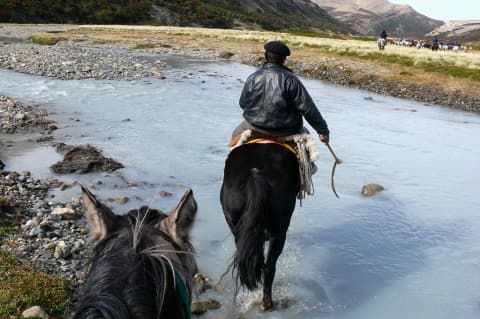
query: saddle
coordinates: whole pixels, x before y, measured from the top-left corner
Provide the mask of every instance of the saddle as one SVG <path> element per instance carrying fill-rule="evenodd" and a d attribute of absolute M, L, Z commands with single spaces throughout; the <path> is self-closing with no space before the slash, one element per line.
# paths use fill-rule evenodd
<path fill-rule="evenodd" d="M 285 148 L 293 153 L 298 158 L 298 154 L 295 144 L 292 139 L 288 140 L 289 136 L 277 136 L 253 130 L 246 130 L 241 133 L 237 135 L 232 139 L 228 145 L 232 149 L 239 146 L 246 144 L 252 144 L 256 143 L 263 144 L 277 144 Z"/>
<path fill-rule="evenodd" d="M 290 151 L 296 156 L 299 165 L 300 181 L 300 189 L 297 198 L 301 200 L 307 196 L 305 195 L 314 195 L 314 190 L 312 176 L 316 171 L 316 167 L 314 163 L 318 158 L 319 154 L 314 139 L 308 134 L 298 134 L 286 136 L 276 136 L 253 130 L 246 130 L 233 138 L 228 145 L 232 149 L 240 146 L 244 144 L 260 143 L 265 144 L 271 143 L 280 145 Z"/>

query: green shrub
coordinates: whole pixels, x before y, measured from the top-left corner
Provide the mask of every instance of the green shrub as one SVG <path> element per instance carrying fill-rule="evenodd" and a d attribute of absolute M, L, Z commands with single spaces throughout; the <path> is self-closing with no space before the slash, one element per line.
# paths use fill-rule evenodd
<path fill-rule="evenodd" d="M 46 35 L 34 35 L 30 37 L 30 39 L 32 42 L 33 43 L 43 45 L 54 45 L 61 39 L 59 38 Z"/>
<path fill-rule="evenodd" d="M 155 46 L 155 44 L 149 43 L 137 43 L 134 48 L 135 49 L 145 49 L 154 48 Z"/>
<path fill-rule="evenodd" d="M 40 306 L 50 315 L 58 317 L 65 313 L 70 303 L 72 293 L 67 280 L 59 276 L 51 275 L 45 273 L 33 265 L 20 263 L 14 255 L 8 252 L 0 250 L 0 318 L 20 317 L 21 312 L 26 309 L 33 306 Z"/>

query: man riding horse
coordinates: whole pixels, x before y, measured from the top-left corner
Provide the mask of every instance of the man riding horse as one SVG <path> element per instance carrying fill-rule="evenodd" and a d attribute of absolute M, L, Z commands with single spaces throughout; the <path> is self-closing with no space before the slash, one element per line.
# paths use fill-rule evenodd
<path fill-rule="evenodd" d="M 387 34 L 385 30 L 382 30 L 382 31 L 379 38 L 377 43 L 378 43 L 379 50 L 384 50 L 385 47 L 387 43 Z"/>
<path fill-rule="evenodd" d="M 248 77 L 242 91 L 239 103 L 243 111 L 244 121 L 234 130 L 233 137 L 237 136 L 243 131 L 249 129 L 276 136 L 285 136 L 309 132 L 303 125 L 303 116 L 317 132 L 321 141 L 327 144 L 329 140 L 329 130 L 327 124 L 304 86 L 294 74 L 292 70 L 285 66 L 290 50 L 282 41 L 272 41 L 265 44 L 265 62 L 261 68 Z"/>
<path fill-rule="evenodd" d="M 272 286 L 276 270 L 276 263 L 283 249 L 286 239 L 286 235 L 295 206 L 297 198 L 302 199 L 305 193 L 312 194 L 308 191 L 311 180 L 310 161 L 315 142 L 303 125 L 303 116 L 317 132 L 321 141 L 328 145 L 329 139 L 329 128 L 306 89 L 290 69 L 285 66 L 286 57 L 290 55 L 290 49 L 281 41 L 272 41 L 265 45 L 265 63 L 261 68 L 248 77 L 240 98 L 240 105 L 243 110 L 244 121 L 235 129 L 230 146 L 234 146 L 225 163 L 224 176 L 220 196 L 225 217 L 235 240 L 236 251 L 234 255 L 232 271 L 237 283 L 237 292 L 239 284 L 249 290 L 255 290 L 261 282 L 263 289 L 262 310 L 273 311 Z M 265 255 L 264 248 L 267 241 L 269 246 Z M 290 145 L 290 141 L 294 141 L 295 148 Z"/>

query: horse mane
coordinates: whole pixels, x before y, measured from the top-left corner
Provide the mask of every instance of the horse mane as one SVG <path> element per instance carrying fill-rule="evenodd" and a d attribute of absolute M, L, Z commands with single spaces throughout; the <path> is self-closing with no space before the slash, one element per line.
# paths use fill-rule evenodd
<path fill-rule="evenodd" d="M 147 219 L 158 218 L 155 214 L 151 215 L 148 208 L 143 207 L 134 214 L 128 214 L 132 227 L 122 227 L 105 238 L 95 247 L 88 271 L 88 280 L 81 292 L 81 297 L 76 307 L 73 319 L 124 319 L 167 318 L 188 318 L 187 313 L 180 295 L 173 288 L 176 284 L 176 271 L 184 278 L 189 278 L 179 269 L 174 269 L 175 264 L 164 255 L 165 251 L 154 242 L 152 234 L 154 230 L 145 223 Z M 178 308 L 182 309 L 180 317 L 178 315 Z"/>

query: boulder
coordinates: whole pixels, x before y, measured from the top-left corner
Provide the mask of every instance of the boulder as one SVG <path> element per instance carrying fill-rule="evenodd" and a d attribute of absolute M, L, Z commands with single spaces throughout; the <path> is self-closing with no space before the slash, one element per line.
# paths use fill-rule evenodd
<path fill-rule="evenodd" d="M 374 183 L 372 183 L 363 186 L 361 191 L 362 195 L 367 197 L 372 196 L 381 191 L 385 189 L 384 188 L 382 185 Z"/>
<path fill-rule="evenodd" d="M 60 174 L 76 173 L 83 174 L 91 172 L 111 172 L 124 167 L 121 163 L 117 162 L 113 159 L 104 157 L 99 150 L 90 145 L 83 145 L 72 147 L 62 145 L 57 147 L 57 149 L 65 150 L 64 159 L 61 161 L 54 164 L 50 167 L 53 172 Z"/>

